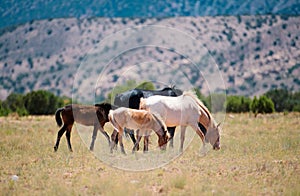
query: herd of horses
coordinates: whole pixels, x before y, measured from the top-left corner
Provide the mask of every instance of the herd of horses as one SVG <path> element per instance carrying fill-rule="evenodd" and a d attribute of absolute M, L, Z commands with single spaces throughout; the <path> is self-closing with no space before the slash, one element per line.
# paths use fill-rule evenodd
<path fill-rule="evenodd" d="M 215 121 L 207 108 L 197 97 L 194 93 L 188 91 L 184 92 L 174 87 L 168 87 L 161 90 L 149 90 L 135 89 L 116 95 L 113 104 L 107 103 L 103 103 L 92 105 L 87 105 L 71 104 L 58 109 L 55 113 L 56 124 L 61 127 L 58 133 L 54 150 L 57 151 L 61 137 L 66 131 L 66 137 L 69 149 L 72 153 L 71 136 L 71 132 L 74 122 L 84 125 L 94 127 L 93 132 L 92 139 L 89 150 L 93 151 L 95 142 L 97 136 L 98 130 L 104 135 L 107 140 L 110 147 L 111 154 L 119 142 L 122 154 L 126 154 L 123 143 L 122 138 L 124 134 L 129 134 L 133 144 L 132 152 L 139 150 L 139 142 L 144 135 L 144 152 L 148 151 L 149 138 L 151 131 L 155 132 L 158 138 L 158 146 L 164 151 L 168 142 L 170 147 L 173 147 L 173 140 L 176 126 L 181 126 L 180 145 L 180 150 L 182 153 L 185 137 L 186 127 L 189 126 L 195 131 L 200 138 L 204 148 L 206 143 L 210 143 L 215 150 L 220 149 L 220 126 Z M 104 124 L 110 122 L 114 129 L 111 138 L 104 129 Z M 135 137 L 136 132 L 137 138 Z"/>

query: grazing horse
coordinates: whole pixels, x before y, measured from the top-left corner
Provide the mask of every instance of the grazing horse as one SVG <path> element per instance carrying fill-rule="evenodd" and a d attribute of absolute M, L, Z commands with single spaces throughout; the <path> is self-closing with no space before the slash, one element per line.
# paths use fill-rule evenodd
<path fill-rule="evenodd" d="M 158 95 L 175 97 L 181 95 L 182 95 L 182 91 L 173 87 L 167 87 L 161 90 L 148 90 L 136 89 L 130 90 L 120 94 L 117 94 L 114 100 L 114 105 L 121 107 L 125 107 L 135 109 L 139 109 L 140 99 L 141 97 L 147 98 L 154 95 Z M 170 135 L 170 146 L 173 147 L 173 138 L 175 131 L 175 127 L 167 127 L 168 131 Z M 133 130 L 129 130 L 129 131 L 125 129 L 125 132 L 129 134 L 134 144 L 136 143 L 136 141 Z M 148 143 L 148 137 L 145 137 L 144 143 Z M 144 145 L 144 148 L 146 148 L 146 145 Z M 138 150 L 139 146 L 137 146 Z"/>
<path fill-rule="evenodd" d="M 203 148 L 205 145 L 205 141 L 208 141 L 213 147 L 216 150 L 220 149 L 220 134 L 219 125 L 216 124 L 208 110 L 201 101 L 197 98 L 195 94 L 191 92 L 184 92 L 183 95 L 176 97 L 166 97 L 157 95 L 146 98 L 141 98 L 140 103 L 140 109 L 144 109 L 153 113 L 161 116 L 167 126 L 181 126 L 181 140 L 180 151 L 184 150 L 183 149 L 183 143 L 184 143 L 186 127 L 191 126 L 199 136 L 203 143 Z M 207 131 L 205 138 L 203 133 L 201 132 L 199 124 L 203 125 Z"/>
<path fill-rule="evenodd" d="M 122 107 L 115 110 L 110 110 L 108 117 L 111 123 L 114 128 L 114 131 L 111 137 L 112 141 L 111 150 L 111 154 L 113 151 L 113 149 L 116 144 L 116 136 L 120 144 L 122 154 L 126 154 L 124 148 L 122 140 L 123 131 L 125 127 L 132 129 L 138 129 L 138 137 L 136 142 L 132 150 L 133 153 L 136 150 L 142 135 L 149 135 L 149 130 L 153 130 L 157 134 L 159 147 L 162 149 L 165 149 L 165 146 L 168 140 L 167 129 L 165 123 L 155 115 L 147 111 L 143 110 L 139 110 Z M 144 149 L 145 152 L 149 149 Z"/>
<path fill-rule="evenodd" d="M 97 136 L 98 128 L 108 141 L 110 146 L 110 138 L 108 134 L 104 131 L 103 127 L 105 123 L 109 121 L 108 116 L 109 110 L 113 108 L 113 106 L 107 103 L 103 103 L 99 104 L 95 104 L 94 106 L 71 104 L 61 108 L 58 108 L 55 113 L 55 117 L 57 125 L 62 128 L 58 131 L 57 140 L 53 150 L 57 151 L 59 145 L 60 139 L 66 130 L 66 136 L 68 144 L 69 149 L 72 153 L 72 150 L 70 138 L 71 136 L 71 132 L 74 122 L 80 123 L 80 124 L 88 126 L 94 126 L 92 140 L 90 147 L 90 150 L 93 150 L 95 140 Z"/>

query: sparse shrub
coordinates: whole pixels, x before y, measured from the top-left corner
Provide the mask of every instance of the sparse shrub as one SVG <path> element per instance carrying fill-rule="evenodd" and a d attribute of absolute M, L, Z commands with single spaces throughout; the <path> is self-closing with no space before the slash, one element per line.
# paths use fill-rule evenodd
<path fill-rule="evenodd" d="M 51 35 L 52 34 L 52 30 L 50 28 L 47 32 L 48 35 Z"/>
<path fill-rule="evenodd" d="M 272 56 L 274 53 L 271 49 L 269 52 L 269 56 Z"/>
<path fill-rule="evenodd" d="M 300 80 L 298 78 L 294 78 L 293 81 L 295 83 L 298 85 L 300 85 Z"/>
<path fill-rule="evenodd" d="M 33 61 L 31 57 L 30 57 L 27 59 L 30 69 L 32 69 L 34 65 L 33 66 Z"/>
<path fill-rule="evenodd" d="M 282 29 L 286 30 L 285 29 L 287 28 L 287 24 L 282 24 Z"/>

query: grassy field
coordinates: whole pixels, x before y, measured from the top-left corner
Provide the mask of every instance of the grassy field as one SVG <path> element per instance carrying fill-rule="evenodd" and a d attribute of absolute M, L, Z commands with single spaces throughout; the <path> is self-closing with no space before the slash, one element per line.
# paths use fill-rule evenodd
<path fill-rule="evenodd" d="M 1 158 L 0 167 L 0 195 L 145 195 L 255 195 L 300 195 L 300 113 L 281 114 L 277 113 L 269 115 L 262 115 L 255 118 L 249 114 L 227 115 L 225 122 L 222 126 L 221 140 L 222 148 L 219 152 L 210 150 L 206 156 L 200 156 L 199 151 L 200 147 L 199 138 L 195 137 L 181 156 L 162 167 L 148 171 L 138 172 L 120 170 L 105 164 L 93 155 L 82 141 L 77 131 L 73 130 L 71 138 L 74 152 L 70 153 L 67 148 L 65 137 L 63 137 L 57 153 L 52 152 L 58 130 L 53 116 L 21 117 L 0 117 L 0 154 Z M 105 140 L 99 132 L 96 144 Z M 18 180 L 12 180 L 12 175 L 18 175 Z M 120 160 L 126 156 L 116 154 Z"/>

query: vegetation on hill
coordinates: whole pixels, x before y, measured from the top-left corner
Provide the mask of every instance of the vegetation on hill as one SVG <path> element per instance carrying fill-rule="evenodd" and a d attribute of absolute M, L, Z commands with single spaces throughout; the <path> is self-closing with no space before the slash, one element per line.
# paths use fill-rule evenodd
<path fill-rule="evenodd" d="M 104 40 L 114 38 L 114 33 L 121 30 L 150 25 L 172 27 L 175 31 L 165 38 L 160 38 L 162 43 L 170 43 L 170 48 L 163 48 L 158 44 L 154 44 L 155 47 L 142 47 L 135 49 L 132 55 L 122 54 L 111 62 L 107 68 L 106 80 L 101 81 L 102 93 L 106 95 L 115 85 L 116 81 L 121 82 L 119 76 L 125 72 L 129 65 L 133 65 L 137 68 L 129 74 L 124 76 L 124 81 L 132 79 L 137 81 L 141 79 L 156 80 L 162 78 L 166 81 L 173 81 L 180 85 L 185 82 L 185 77 L 178 77 L 173 73 L 188 73 L 190 83 L 207 95 L 209 91 L 199 71 L 203 73 L 210 72 L 210 66 L 204 61 L 211 60 L 217 64 L 229 94 L 248 96 L 260 95 L 271 89 L 287 89 L 293 91 L 300 91 L 299 75 L 300 71 L 299 54 L 299 16 L 255 15 L 248 15 L 244 16 L 192 17 L 158 18 L 147 18 L 143 19 L 129 18 L 54 18 L 50 20 L 37 20 L 13 27 L 0 30 L 0 68 L 3 72 L 0 76 L 0 99 L 6 99 L 10 92 L 25 93 L 37 89 L 47 89 L 57 95 L 71 96 L 73 92 L 73 84 L 94 86 L 95 79 L 102 73 L 104 60 L 103 55 L 110 52 L 116 52 L 122 47 L 129 47 L 153 40 L 153 33 L 141 33 L 140 39 L 133 39 L 126 45 L 125 38 L 104 44 Z M 183 44 L 175 39 L 178 35 L 177 30 L 187 34 L 196 39 L 199 45 Z M 200 60 L 193 62 L 201 68 L 195 70 L 187 57 Z M 89 99 L 94 94 L 82 93 L 82 99 Z M 143 61 L 156 62 L 150 67 L 144 66 Z M 90 68 L 80 65 L 85 62 L 89 62 Z M 86 73 L 82 75 L 78 74 L 83 67 Z M 169 66 L 160 66 L 161 63 Z M 181 52 L 177 51 L 179 47 Z"/>
<path fill-rule="evenodd" d="M 251 98 L 244 96 L 229 95 L 227 96 L 219 94 L 214 94 L 207 96 L 203 95 L 196 87 L 194 90 L 196 94 L 211 111 L 215 112 L 227 110 L 225 112 L 236 113 L 252 112 L 256 115 L 260 113 L 286 112 L 295 111 L 300 113 L 300 92 L 296 92 L 294 93 L 284 89 L 273 89 L 258 97 Z M 18 116 L 31 115 L 50 115 L 55 113 L 56 109 L 72 102 L 70 98 L 57 96 L 50 92 L 45 90 L 40 90 L 36 91 L 33 91 L 26 94 L 11 93 L 4 102 L 0 100 L 0 116 L 6 116 L 13 113 L 20 115 Z M 115 95 L 126 91 L 130 89 L 137 88 L 151 90 L 155 89 L 153 82 L 143 82 L 138 84 L 134 81 L 129 81 L 124 85 L 118 85 L 110 92 L 105 100 L 106 102 L 110 102 L 110 100 L 114 100 Z M 96 97 L 96 102 L 101 102 L 101 97 Z M 212 106 L 212 98 L 215 100 Z"/>

